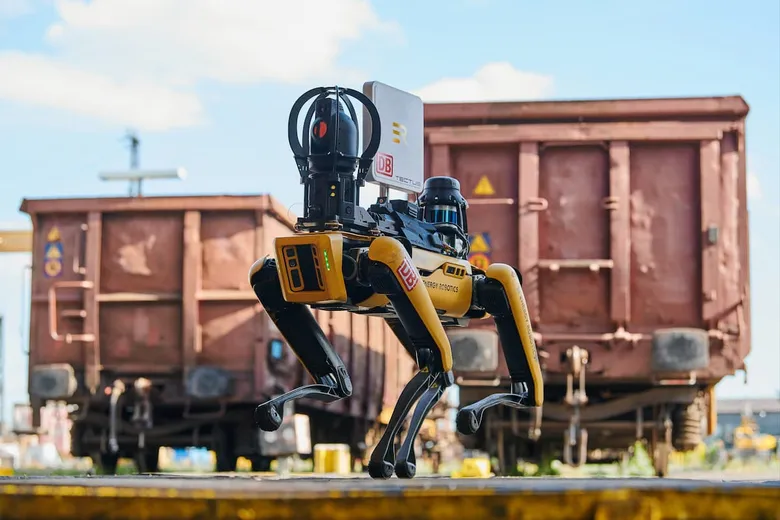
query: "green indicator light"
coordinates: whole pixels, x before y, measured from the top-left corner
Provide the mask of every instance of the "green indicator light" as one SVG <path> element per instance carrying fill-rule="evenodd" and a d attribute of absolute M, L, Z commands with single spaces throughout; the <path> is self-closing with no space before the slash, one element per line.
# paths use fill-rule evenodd
<path fill-rule="evenodd" d="M 326 269 L 329 271 L 331 270 L 329 259 L 328 251 L 326 249 L 324 252 L 324 257 Z"/>

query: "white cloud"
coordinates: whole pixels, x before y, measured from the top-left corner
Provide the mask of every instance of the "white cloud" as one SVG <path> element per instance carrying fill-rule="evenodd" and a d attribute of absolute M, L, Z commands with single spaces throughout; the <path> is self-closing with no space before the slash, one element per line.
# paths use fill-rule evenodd
<path fill-rule="evenodd" d="M 50 42 L 60 47 L 69 58 L 85 63 L 96 64 L 115 73 L 154 75 L 184 83 L 205 79 L 234 83 L 266 81 L 298 82 L 327 72 L 334 66 L 344 43 L 359 39 L 368 31 L 389 30 L 391 26 L 381 22 L 367 0 L 340 0 L 325 2 L 318 0 L 234 0 L 227 2 L 216 0 L 188 0 L 184 9 L 180 0 L 91 0 L 59 0 L 57 6 L 62 20 L 49 28 L 47 36 Z"/>
<path fill-rule="evenodd" d="M 748 198 L 754 200 L 758 200 L 762 199 L 763 194 L 758 176 L 753 172 L 748 172 L 747 179 L 747 194 Z"/>
<path fill-rule="evenodd" d="M 198 98 L 192 93 L 176 91 L 149 83 L 118 83 L 105 76 L 77 69 L 42 56 L 11 52 L 0 53 L 0 69 L 3 73 L 3 79 L 0 83 L 0 98 L 13 101 L 67 110 L 83 115 L 92 116 L 108 122 L 154 131 L 194 125 L 202 121 L 202 109 Z"/>
<path fill-rule="evenodd" d="M 484 65 L 472 77 L 450 78 L 444 78 L 418 89 L 415 93 L 427 102 L 441 103 L 452 102 L 507 101 L 542 99 L 549 96 L 553 89 L 553 79 L 548 76 L 518 70 L 509 63 L 505 62 L 495 62 Z"/>
<path fill-rule="evenodd" d="M 0 19 L 6 18 L 7 19 L 13 18 L 27 14 L 32 11 L 31 0 L 0 0 Z"/>
<path fill-rule="evenodd" d="M 51 57 L 1 53 L 0 69 L 4 78 L 32 74 L 28 79 L 14 79 L 10 85 L 0 86 L 0 97 L 60 108 L 149 131 L 196 124 L 201 120 L 201 106 L 192 90 L 198 82 L 207 81 L 236 84 L 267 82 L 298 83 L 332 75 L 339 69 L 337 60 L 345 44 L 373 33 L 395 38 L 400 34 L 396 26 L 380 20 L 367 0 L 280 0 L 187 0 L 185 7 L 180 0 L 55 0 L 59 19 L 46 30 L 46 39 L 57 53 Z M 350 76 L 355 71 L 342 71 Z"/>

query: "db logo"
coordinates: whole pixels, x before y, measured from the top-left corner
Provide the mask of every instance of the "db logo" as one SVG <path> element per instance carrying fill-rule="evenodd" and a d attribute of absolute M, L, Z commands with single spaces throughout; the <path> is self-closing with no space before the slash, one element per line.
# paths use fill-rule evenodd
<path fill-rule="evenodd" d="M 379 153 L 376 157 L 376 173 L 386 176 L 391 177 L 393 176 L 393 156 L 388 154 L 383 153 Z"/>
<path fill-rule="evenodd" d="M 411 292 L 417 285 L 419 278 L 416 268 L 411 264 L 408 258 L 406 258 L 396 271 L 400 277 L 406 291 Z"/>

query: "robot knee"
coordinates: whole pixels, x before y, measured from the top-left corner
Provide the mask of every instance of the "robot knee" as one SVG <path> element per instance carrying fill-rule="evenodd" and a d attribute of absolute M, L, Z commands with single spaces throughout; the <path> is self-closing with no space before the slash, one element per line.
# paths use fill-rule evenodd
<path fill-rule="evenodd" d="M 491 264 L 486 272 L 486 278 L 481 281 L 477 288 L 479 300 L 489 314 L 496 316 L 506 316 L 511 314 L 511 308 L 508 296 L 512 293 L 511 288 L 516 279 L 510 266 L 503 264 Z"/>
<path fill-rule="evenodd" d="M 253 286 L 259 283 L 269 271 L 273 270 L 276 275 L 276 263 L 274 257 L 267 255 L 255 261 L 250 268 L 248 275 L 249 285 Z"/>
<path fill-rule="evenodd" d="M 368 258 L 373 262 L 377 262 L 384 265 L 393 270 L 402 265 L 405 260 L 409 259 L 409 254 L 401 242 L 393 238 L 384 236 L 374 239 L 368 249 Z"/>
<path fill-rule="evenodd" d="M 501 284 L 505 291 L 510 292 L 520 289 L 522 285 L 522 276 L 519 270 L 516 268 L 507 264 L 496 263 L 490 265 L 486 271 L 487 278 L 498 281 Z"/>
<path fill-rule="evenodd" d="M 251 267 L 249 273 L 249 282 L 256 296 L 266 309 L 266 311 L 273 311 L 278 310 L 284 307 L 286 303 L 282 294 L 278 271 L 275 259 L 271 256 L 267 255 L 255 262 Z"/>
<path fill-rule="evenodd" d="M 404 291 L 409 292 L 419 283 L 419 275 L 406 250 L 401 242 L 389 237 L 379 237 L 372 242 L 368 252 L 369 265 L 368 272 L 369 281 L 376 292 L 380 294 L 396 294 Z"/>

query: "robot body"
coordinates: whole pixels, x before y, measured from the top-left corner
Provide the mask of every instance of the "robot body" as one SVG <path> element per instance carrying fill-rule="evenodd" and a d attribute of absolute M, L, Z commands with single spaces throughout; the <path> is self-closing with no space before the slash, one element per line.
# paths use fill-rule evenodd
<path fill-rule="evenodd" d="M 324 97 L 334 89 L 314 89 L 300 98 L 290 115 L 290 140 L 305 188 L 306 212 L 299 222 L 297 235 L 275 238 L 275 254 L 258 260 L 249 271 L 250 284 L 269 316 L 315 382 L 293 390 L 256 407 L 255 420 L 261 429 L 271 431 L 281 426 L 283 404 L 294 399 L 309 398 L 330 402 L 349 397 L 353 391 L 349 374 L 311 312 L 311 308 L 378 316 L 385 320 L 417 364 L 419 371 L 402 391 L 385 432 L 370 457 L 369 472 L 372 478 L 413 477 L 416 471 L 413 443 L 426 417 L 448 386 L 454 385 L 453 358 L 445 328 L 466 326 L 471 319 L 494 317 L 512 381 L 509 393 L 494 394 L 459 411 L 457 429 L 465 435 L 477 432 L 485 409 L 500 404 L 517 407 L 542 406 L 543 382 L 518 270 L 505 264 L 493 264 L 484 272 L 467 262 L 468 246 L 466 212 L 467 205 L 454 178 L 429 178 L 417 203 L 381 198 L 367 209 L 359 207 L 358 188 L 376 150 L 377 132 L 361 158 L 356 157 L 357 146 L 340 144 L 354 135 L 340 101 L 344 98 L 354 121 L 354 110 L 345 95 L 359 98 L 375 121 L 379 119 L 369 100 L 356 91 L 335 88 L 336 99 Z M 304 132 L 315 112 L 310 149 L 318 154 L 305 153 L 292 127 L 305 100 L 319 94 L 308 114 Z M 392 452 L 395 438 L 415 403 L 409 430 L 397 454 Z M 358 180 L 353 179 L 349 159 L 358 165 Z M 331 141 L 324 144 L 328 126 L 335 127 Z"/>

